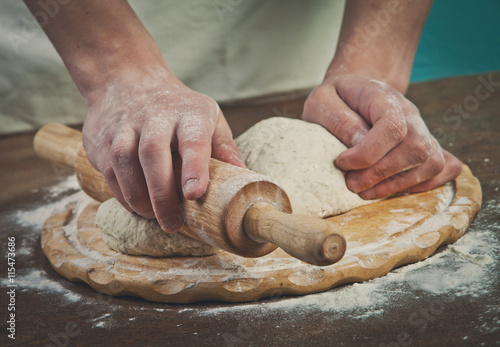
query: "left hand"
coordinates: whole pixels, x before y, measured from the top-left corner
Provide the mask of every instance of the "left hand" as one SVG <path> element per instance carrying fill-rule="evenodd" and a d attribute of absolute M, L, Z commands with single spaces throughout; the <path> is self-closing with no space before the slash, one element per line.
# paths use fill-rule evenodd
<path fill-rule="evenodd" d="M 347 172 L 346 177 L 347 187 L 365 199 L 383 198 L 398 192 L 418 192 L 433 189 L 456 178 L 461 172 L 461 162 L 447 151 L 443 150 L 427 128 L 416 106 L 395 89 L 387 84 L 359 75 L 337 75 L 328 78 L 310 94 L 304 106 L 303 119 L 323 126 L 343 142 L 349 148 L 338 156 L 335 163 L 341 169 Z"/>

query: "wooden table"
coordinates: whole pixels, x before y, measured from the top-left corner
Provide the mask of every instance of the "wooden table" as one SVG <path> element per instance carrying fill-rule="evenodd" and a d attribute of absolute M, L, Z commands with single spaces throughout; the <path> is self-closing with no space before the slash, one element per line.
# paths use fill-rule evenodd
<path fill-rule="evenodd" d="M 408 288 L 398 293 L 391 293 L 392 305 L 385 305 L 382 313 L 371 315 L 364 312 L 339 312 L 310 309 L 299 314 L 293 310 L 271 309 L 277 305 L 284 304 L 291 298 L 277 298 L 260 301 L 260 309 L 247 310 L 244 305 L 217 303 L 178 305 L 151 303 L 137 298 L 104 296 L 96 293 L 85 284 L 68 282 L 53 270 L 39 247 L 39 231 L 28 225 L 20 225 L 15 217 L 16 211 L 34 209 L 50 200 L 47 196 L 47 188 L 60 182 L 70 173 L 55 169 L 52 165 L 37 158 L 31 147 L 33 133 L 0 138 L 0 206 L 2 263 L 1 270 L 2 280 L 7 278 L 7 237 L 16 236 L 16 246 L 31 245 L 31 252 L 16 255 L 16 272 L 20 280 L 27 271 L 40 271 L 40 278 L 62 286 L 55 291 L 48 290 L 44 281 L 35 288 L 18 288 L 16 295 L 16 341 L 6 338 L 5 322 L 9 319 L 7 309 L 8 297 L 4 286 L 1 295 L 2 344 L 37 345 L 194 345 L 243 345 L 260 346 L 283 345 L 374 345 L 379 346 L 478 345 L 483 341 L 487 346 L 500 343 L 500 307 L 499 270 L 495 271 L 489 280 L 494 286 L 488 293 L 476 297 L 464 296 L 436 295 Z M 500 87 L 481 88 L 479 98 L 475 94 L 481 78 L 487 81 L 488 73 L 481 76 L 459 77 L 412 85 L 407 96 L 420 108 L 430 130 L 441 140 L 442 146 L 452 152 L 469 166 L 482 183 L 483 195 L 483 208 L 469 232 L 484 228 L 495 229 L 498 243 L 500 195 Z M 276 115 L 299 116 L 303 103 L 301 99 L 292 102 L 233 107 L 224 110 L 236 137 L 257 120 Z M 474 111 L 460 114 L 453 112 L 454 104 L 463 105 Z M 439 300 L 447 303 L 431 315 L 427 314 Z M 412 324 L 411 317 L 416 315 L 426 324 Z M 499 83 L 500 73 L 493 73 L 490 79 Z M 498 252 L 494 263 L 488 266 L 499 269 Z M 77 300 L 67 300 L 70 294 L 78 294 Z"/>

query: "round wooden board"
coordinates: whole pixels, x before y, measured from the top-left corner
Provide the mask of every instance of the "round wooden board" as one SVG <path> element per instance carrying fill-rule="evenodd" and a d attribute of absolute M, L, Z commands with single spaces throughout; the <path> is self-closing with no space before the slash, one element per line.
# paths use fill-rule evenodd
<path fill-rule="evenodd" d="M 112 295 L 125 295 L 138 296 L 151 301 L 177 303 L 187 303 L 210 300 L 237 302 L 251 301 L 266 297 L 282 295 L 299 295 L 320 292 L 342 284 L 364 281 L 385 275 L 393 268 L 424 259 L 434 253 L 438 247 L 455 241 L 467 230 L 481 206 L 481 190 L 479 182 L 472 174 L 469 168 L 464 165 L 462 173 L 455 182 L 429 192 L 401 196 L 367 205 L 327 220 L 340 226 L 347 240 L 347 252 L 341 261 L 331 266 L 319 267 L 309 265 L 289 256 L 279 249 L 261 258 L 244 258 L 225 252 L 209 257 L 159 258 L 126 255 L 110 250 L 101 238 L 101 232 L 94 223 L 98 202 L 93 202 L 71 206 L 63 211 L 56 211 L 46 222 L 42 231 L 41 240 L 43 251 L 56 271 L 71 281 L 84 281 L 97 291 Z"/>

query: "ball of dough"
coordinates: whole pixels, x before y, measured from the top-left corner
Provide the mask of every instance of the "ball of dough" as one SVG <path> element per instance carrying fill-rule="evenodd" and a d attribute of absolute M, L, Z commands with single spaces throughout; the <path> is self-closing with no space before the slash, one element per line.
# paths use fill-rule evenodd
<path fill-rule="evenodd" d="M 201 256 L 212 255 L 220 251 L 218 248 L 211 246 L 190 238 L 180 233 L 167 233 L 163 231 L 155 219 L 146 219 L 127 211 L 116 199 L 112 198 L 101 204 L 98 209 L 96 217 L 96 223 L 102 232 L 102 238 L 109 248 L 122 253 L 133 255 L 145 255 L 157 257 L 192 256 Z"/>
<path fill-rule="evenodd" d="M 358 195 L 348 190 L 345 181 L 345 174 L 333 164 L 339 154 L 347 148 L 344 144 L 322 126 L 300 120 L 280 117 L 274 117 L 262 121 L 256 124 L 236 139 L 243 160 L 249 169 L 274 178 L 284 189 L 289 196 L 294 213 L 323 217 L 339 214 L 362 205 L 372 202 L 361 199 Z"/>

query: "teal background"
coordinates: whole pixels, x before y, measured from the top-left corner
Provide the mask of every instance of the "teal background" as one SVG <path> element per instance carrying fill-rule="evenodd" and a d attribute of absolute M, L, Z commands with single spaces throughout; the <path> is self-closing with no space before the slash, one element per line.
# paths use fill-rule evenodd
<path fill-rule="evenodd" d="M 500 0 L 435 0 L 422 34 L 418 50 L 416 55 L 411 78 L 411 82 L 415 82 L 453 76 L 475 74 L 490 71 L 500 71 Z"/>

